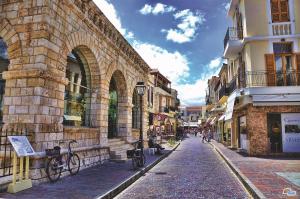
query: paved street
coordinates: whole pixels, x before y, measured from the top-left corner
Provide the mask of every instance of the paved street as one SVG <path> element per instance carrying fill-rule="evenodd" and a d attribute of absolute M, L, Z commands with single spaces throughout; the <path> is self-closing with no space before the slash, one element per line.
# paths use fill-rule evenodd
<path fill-rule="evenodd" d="M 231 172 L 224 162 L 221 159 L 213 150 L 210 144 L 200 142 L 200 137 L 193 137 L 193 136 L 183 141 L 179 147 L 171 155 L 156 166 L 118 196 L 119 199 L 148 198 L 219 198 L 248 198 L 250 197 L 238 180 Z"/>

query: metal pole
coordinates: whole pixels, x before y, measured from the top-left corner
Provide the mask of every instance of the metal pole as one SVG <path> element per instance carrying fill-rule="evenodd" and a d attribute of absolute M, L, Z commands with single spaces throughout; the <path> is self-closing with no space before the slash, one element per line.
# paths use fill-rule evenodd
<path fill-rule="evenodd" d="M 143 95 L 140 95 L 140 136 L 141 146 L 141 150 L 142 154 L 144 153 L 143 148 L 144 150 L 143 134 L 143 103 L 142 105 L 143 101 Z"/>

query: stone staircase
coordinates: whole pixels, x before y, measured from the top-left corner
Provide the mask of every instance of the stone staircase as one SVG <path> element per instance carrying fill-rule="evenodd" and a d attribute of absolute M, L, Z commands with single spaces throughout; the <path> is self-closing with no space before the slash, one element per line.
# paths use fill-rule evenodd
<path fill-rule="evenodd" d="M 127 144 L 125 141 L 120 138 L 114 138 L 112 139 L 108 139 L 108 143 L 110 151 L 110 159 L 111 161 L 122 162 L 127 160 L 127 156 L 126 151 L 134 148 L 133 147 L 131 144 Z"/>

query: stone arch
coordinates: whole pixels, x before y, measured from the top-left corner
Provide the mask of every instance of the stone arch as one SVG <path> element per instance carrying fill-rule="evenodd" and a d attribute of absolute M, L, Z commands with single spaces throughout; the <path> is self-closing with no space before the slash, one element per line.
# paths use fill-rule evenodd
<path fill-rule="evenodd" d="M 96 43 L 94 39 L 86 33 L 78 32 L 69 35 L 66 40 L 61 52 L 63 56 L 62 62 L 64 63 L 64 71 L 66 70 L 67 62 L 67 58 L 68 54 L 74 51 L 76 52 L 83 64 L 84 68 L 86 72 L 86 77 L 90 83 L 91 92 L 90 105 L 89 104 L 90 120 L 91 120 L 90 124 L 92 127 L 96 127 L 100 126 L 101 92 L 100 88 L 101 84 L 101 77 L 99 65 L 99 61 L 98 60 L 100 55 L 95 44 Z"/>
<path fill-rule="evenodd" d="M 22 67 L 22 48 L 21 41 L 19 35 L 15 30 L 14 28 L 10 23 L 8 19 L 4 18 L 0 19 L 0 36 L 5 42 L 8 48 L 8 57 L 10 61 L 10 63 L 8 69 L 9 70 L 20 68 Z"/>
<path fill-rule="evenodd" d="M 127 137 L 128 135 L 128 113 L 129 115 L 128 108 L 128 96 L 127 85 L 125 77 L 121 70 L 115 70 L 111 76 L 109 82 L 109 87 L 113 80 L 116 84 L 117 100 L 117 118 L 116 131 L 118 132 L 112 132 L 118 137 Z M 111 123 L 109 113 L 108 115 L 108 128 L 110 127 L 109 123 L 110 121 Z M 111 129 L 108 129 L 108 134 L 109 133 L 111 133 L 110 130 Z M 108 89 L 109 95 L 110 93 L 110 89 Z M 107 105 L 110 106 L 110 104 Z"/>
<path fill-rule="evenodd" d="M 66 39 L 65 44 L 62 49 L 61 53 L 63 56 L 63 60 L 65 67 L 68 54 L 73 50 L 76 49 L 79 54 L 86 62 L 86 63 L 89 67 L 89 71 L 93 74 L 91 78 L 91 82 L 93 86 L 98 85 L 98 87 L 94 89 L 99 88 L 101 79 L 101 73 L 99 65 L 101 56 L 99 51 L 97 49 L 99 48 L 96 44 L 95 38 L 94 38 L 87 33 L 85 32 L 77 32 L 70 34 Z"/>

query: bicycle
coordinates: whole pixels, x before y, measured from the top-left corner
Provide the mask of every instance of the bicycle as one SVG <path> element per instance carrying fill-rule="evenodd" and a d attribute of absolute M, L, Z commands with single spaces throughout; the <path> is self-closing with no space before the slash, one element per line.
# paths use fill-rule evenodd
<path fill-rule="evenodd" d="M 71 140 L 68 144 L 68 151 L 65 158 L 65 161 L 63 161 L 63 154 L 61 154 L 61 146 L 56 146 L 52 149 L 46 149 L 45 151 L 47 156 L 49 160 L 46 166 L 46 172 L 47 176 L 51 182 L 57 182 L 60 177 L 63 170 L 64 169 L 68 169 L 71 175 L 74 175 L 78 173 L 80 168 L 80 159 L 78 155 L 71 150 L 71 144 L 73 143 L 77 143 L 76 140 Z M 64 142 L 59 142 L 59 145 L 62 143 L 66 143 Z"/>
<path fill-rule="evenodd" d="M 136 141 L 138 142 L 131 143 L 134 145 L 134 149 L 132 150 L 127 150 L 127 158 L 131 158 L 132 160 L 132 165 L 134 170 L 135 170 L 139 167 L 143 167 L 144 166 L 146 161 L 145 156 L 142 150 L 139 146 L 141 145 L 141 141 Z"/>

